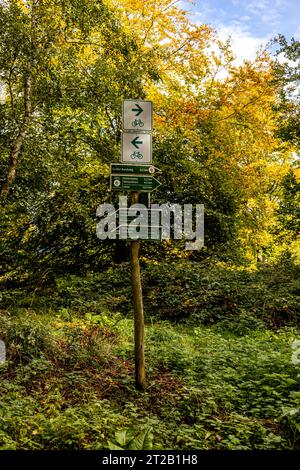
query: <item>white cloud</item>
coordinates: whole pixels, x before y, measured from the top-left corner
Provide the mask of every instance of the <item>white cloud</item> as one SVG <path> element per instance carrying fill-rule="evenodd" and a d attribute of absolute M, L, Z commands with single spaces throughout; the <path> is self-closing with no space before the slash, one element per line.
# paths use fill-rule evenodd
<path fill-rule="evenodd" d="M 263 48 L 272 36 L 268 35 L 263 37 L 255 37 L 251 35 L 251 33 L 240 25 L 236 24 L 237 25 L 224 26 L 226 25 L 220 25 L 217 29 L 219 37 L 222 41 L 226 41 L 231 36 L 231 41 L 232 49 L 236 57 L 235 65 L 241 64 L 245 60 L 254 60 L 258 51 L 262 46 Z"/>
<path fill-rule="evenodd" d="M 283 31 L 281 26 L 284 24 L 284 18 L 292 3 L 296 2 L 296 0 L 260 0 L 259 2 L 255 0 L 231 0 L 231 9 L 225 10 L 221 8 L 216 8 L 216 2 L 211 2 L 208 0 L 195 0 L 196 9 L 193 9 L 191 16 L 192 20 L 197 24 L 207 23 L 217 30 L 221 40 L 225 41 L 231 36 L 231 45 L 236 58 L 235 64 L 239 65 L 245 60 L 254 60 L 258 51 L 277 35 L 278 31 Z M 294 34 L 295 39 L 300 39 L 300 25 Z M 222 2 L 222 6 L 227 4 Z"/>
<path fill-rule="evenodd" d="M 262 0 L 259 2 L 251 2 L 247 4 L 246 9 L 249 14 L 253 16 L 259 17 L 259 21 L 266 24 L 274 26 L 279 24 L 279 21 L 282 16 L 282 9 L 286 3 L 285 0 Z"/>
<path fill-rule="evenodd" d="M 276 57 L 276 58 L 280 64 L 284 64 L 290 67 L 296 68 L 298 64 L 298 61 L 294 61 L 287 58 L 283 52 L 280 52 Z"/>

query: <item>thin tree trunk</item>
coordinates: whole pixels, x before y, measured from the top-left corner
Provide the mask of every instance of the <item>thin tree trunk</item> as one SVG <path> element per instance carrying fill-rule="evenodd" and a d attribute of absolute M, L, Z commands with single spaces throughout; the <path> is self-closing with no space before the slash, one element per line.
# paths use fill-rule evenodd
<path fill-rule="evenodd" d="M 20 153 L 27 134 L 31 119 L 32 111 L 31 95 L 32 81 L 30 72 L 25 76 L 24 93 L 24 116 L 17 136 L 13 146 L 10 153 L 9 159 L 9 163 L 6 178 L 0 192 L 0 199 L 5 199 L 8 194 L 13 183 L 16 175 L 17 166 Z"/>

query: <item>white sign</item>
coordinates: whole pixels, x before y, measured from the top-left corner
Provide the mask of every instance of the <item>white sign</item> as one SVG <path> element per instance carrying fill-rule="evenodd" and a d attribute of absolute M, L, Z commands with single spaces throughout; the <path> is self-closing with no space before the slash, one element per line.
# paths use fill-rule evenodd
<path fill-rule="evenodd" d="M 153 128 L 153 106 L 151 101 L 141 100 L 133 100 L 123 100 L 123 129 L 126 130 L 151 132 Z"/>
<path fill-rule="evenodd" d="M 122 133 L 122 161 L 125 162 L 135 164 L 148 163 L 152 162 L 152 134 L 134 133 Z"/>

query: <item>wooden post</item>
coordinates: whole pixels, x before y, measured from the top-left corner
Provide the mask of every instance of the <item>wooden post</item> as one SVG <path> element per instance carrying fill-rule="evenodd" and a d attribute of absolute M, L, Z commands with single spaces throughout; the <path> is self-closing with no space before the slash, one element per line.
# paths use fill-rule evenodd
<path fill-rule="evenodd" d="M 132 283 L 132 288 L 134 312 L 134 326 L 135 348 L 135 378 L 136 388 L 139 390 L 144 390 L 146 385 L 145 372 L 144 343 L 144 318 L 143 303 L 141 279 L 139 259 L 140 245 L 140 240 L 135 240 L 130 242 L 131 279 Z M 131 192 L 131 204 L 135 204 L 139 202 L 139 192 Z"/>

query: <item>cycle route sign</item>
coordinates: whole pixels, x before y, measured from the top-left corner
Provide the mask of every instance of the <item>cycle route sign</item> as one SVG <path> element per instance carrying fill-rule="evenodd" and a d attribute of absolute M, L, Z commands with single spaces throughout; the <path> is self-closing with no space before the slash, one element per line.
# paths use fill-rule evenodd
<path fill-rule="evenodd" d="M 111 175 L 111 179 L 110 183 L 111 185 L 111 189 L 116 190 L 131 190 L 143 192 L 151 192 L 157 188 L 161 183 L 157 179 L 152 176 L 137 176 L 129 175 L 131 176 L 123 175 Z"/>
<path fill-rule="evenodd" d="M 112 190 L 125 191 L 150 192 L 156 189 L 160 184 L 152 175 L 161 171 L 152 165 L 152 141 L 153 119 L 153 106 L 151 101 L 127 99 L 123 101 L 122 112 L 122 120 L 123 124 L 121 150 L 121 164 L 112 163 L 110 169 L 110 186 Z"/>
<path fill-rule="evenodd" d="M 144 163 L 152 163 L 152 135 L 148 133 L 134 132 L 122 132 L 122 162 L 139 164 Z"/>
<path fill-rule="evenodd" d="M 111 163 L 110 166 L 110 174 L 113 175 L 120 175 L 124 174 L 129 175 L 143 175 L 147 176 L 152 175 L 156 173 L 160 173 L 160 169 L 150 164 L 130 164 L 132 165 L 125 163 L 126 164 L 120 163 L 121 164 L 115 163 Z"/>
<path fill-rule="evenodd" d="M 129 99 L 123 101 L 122 115 L 123 121 L 123 131 L 135 131 L 152 132 L 153 128 L 153 106 L 151 101 L 143 100 L 133 100 Z"/>

